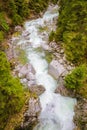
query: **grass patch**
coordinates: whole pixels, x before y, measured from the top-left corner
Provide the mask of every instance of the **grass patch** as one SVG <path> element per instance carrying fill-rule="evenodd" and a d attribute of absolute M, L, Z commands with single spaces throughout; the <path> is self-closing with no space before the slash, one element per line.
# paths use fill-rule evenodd
<path fill-rule="evenodd" d="M 20 112 L 11 116 L 10 117 L 4 130 L 14 130 L 19 129 L 19 125 L 20 126 L 22 122 L 24 117 L 24 113 L 26 112 L 28 108 L 28 104 L 29 100 L 31 97 L 37 98 L 39 97 L 35 94 L 33 93 L 30 93 L 28 89 L 25 89 L 24 91 L 24 95 L 25 103 Z M 31 130 L 33 128 L 35 124 L 31 124 L 30 126 Z"/>
<path fill-rule="evenodd" d="M 18 54 L 18 61 L 22 64 L 26 64 L 28 61 L 27 55 L 26 51 L 19 47 L 17 47 L 16 50 Z"/>
<path fill-rule="evenodd" d="M 40 33 L 41 32 L 48 31 L 48 27 L 47 26 L 41 27 L 43 26 L 39 26 L 38 28 Z"/>
<path fill-rule="evenodd" d="M 46 59 L 48 63 L 50 63 L 54 57 L 52 53 L 47 51 L 45 51 L 46 57 L 45 55 L 45 59 Z"/>
<path fill-rule="evenodd" d="M 17 31 L 19 32 L 12 33 L 14 34 L 11 36 L 16 37 L 17 37 L 21 35 L 21 32 Z"/>
<path fill-rule="evenodd" d="M 20 112 L 11 116 L 10 117 L 4 130 L 14 130 L 15 127 L 21 124 L 21 123 L 23 119 L 24 113 L 27 109 L 27 105 L 30 97 L 30 95 L 29 91 L 25 91 L 24 93 L 25 97 L 25 103 Z"/>
<path fill-rule="evenodd" d="M 43 51 L 42 47 L 38 47 L 38 48 L 33 49 L 38 52 L 42 52 Z"/>
<path fill-rule="evenodd" d="M 82 88 L 79 89 L 78 94 L 80 94 L 82 97 L 87 99 L 87 83 L 83 83 L 83 84 Z"/>

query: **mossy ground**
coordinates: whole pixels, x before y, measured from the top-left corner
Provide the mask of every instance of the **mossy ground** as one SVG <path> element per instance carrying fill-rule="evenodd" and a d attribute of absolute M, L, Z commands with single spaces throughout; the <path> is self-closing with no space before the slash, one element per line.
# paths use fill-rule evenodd
<path fill-rule="evenodd" d="M 30 96 L 30 92 L 26 90 L 24 93 L 25 102 L 23 107 L 22 108 L 19 113 L 14 113 L 14 115 L 10 116 L 8 120 L 7 124 L 4 130 L 14 130 L 15 127 L 19 125 L 20 125 L 23 120 L 24 113 L 27 109 L 28 107 L 28 103 Z"/>

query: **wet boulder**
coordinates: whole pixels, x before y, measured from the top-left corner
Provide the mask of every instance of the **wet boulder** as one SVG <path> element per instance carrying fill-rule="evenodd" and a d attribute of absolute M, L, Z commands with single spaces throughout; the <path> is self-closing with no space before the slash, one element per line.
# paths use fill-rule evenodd
<path fill-rule="evenodd" d="M 29 87 L 30 92 L 32 92 L 39 96 L 40 95 L 43 93 L 44 93 L 45 89 L 42 85 L 36 85 L 38 86 L 33 86 Z"/>

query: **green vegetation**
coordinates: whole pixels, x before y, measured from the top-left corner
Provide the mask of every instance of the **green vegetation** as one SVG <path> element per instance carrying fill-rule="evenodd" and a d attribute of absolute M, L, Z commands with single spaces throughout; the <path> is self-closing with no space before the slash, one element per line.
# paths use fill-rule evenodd
<path fill-rule="evenodd" d="M 17 46 L 16 51 L 18 51 L 18 61 L 22 64 L 26 64 L 28 62 L 27 55 L 25 51 L 26 50 L 24 50 L 19 47 L 18 48 Z"/>
<path fill-rule="evenodd" d="M 43 27 L 41 26 L 38 27 L 40 33 L 46 31 L 48 31 L 48 27 L 46 26 Z"/>
<path fill-rule="evenodd" d="M 6 125 L 4 130 L 14 130 L 15 128 L 16 127 L 20 125 L 23 118 L 24 118 L 24 114 L 26 110 L 27 112 L 29 99 L 31 95 L 29 91 L 26 89 L 25 88 L 24 95 L 25 103 L 22 108 L 18 113 L 13 113 L 15 114 L 11 115 Z"/>
<path fill-rule="evenodd" d="M 11 129 L 11 127 L 9 127 L 9 120 L 11 119 L 11 123 L 10 125 L 13 124 L 12 126 L 15 125 L 15 118 L 13 117 L 17 117 L 17 112 L 18 114 L 23 106 L 24 102 L 24 91 L 20 82 L 19 79 L 13 77 L 11 74 L 10 66 L 12 65 L 14 67 L 13 61 L 12 63 L 10 63 L 8 62 L 6 56 L 4 52 L 5 50 L 8 46 L 6 42 L 5 43 L 5 38 L 7 37 L 10 32 L 12 32 L 13 27 L 17 25 L 23 25 L 24 20 L 28 18 L 33 14 L 37 14 L 46 9 L 50 0 L 6 0 L 0 0 L 0 130 L 4 130 L 4 129 L 7 123 L 8 124 L 7 127 Z M 23 50 L 19 49 L 20 56 L 18 58 L 22 63 L 23 65 L 27 61 L 25 52 Z M 40 29 L 43 31 L 48 28 Z M 58 1 L 54 0 L 52 2 L 54 3 Z M 14 34 L 17 35 L 19 34 Z M 12 61 L 14 60 L 13 58 Z"/>
<path fill-rule="evenodd" d="M 51 62 L 53 58 L 53 54 L 51 52 L 45 51 L 46 56 L 45 57 L 45 58 L 49 64 Z"/>
<path fill-rule="evenodd" d="M 34 11 L 36 13 L 40 13 L 41 12 L 48 7 L 49 2 L 56 4 L 58 0 L 29 0 L 29 6 L 30 10 Z"/>
<path fill-rule="evenodd" d="M 57 25 L 58 25 L 57 29 L 55 33 L 52 32 L 50 38 L 51 40 L 55 40 L 56 42 L 61 41 L 63 42 L 65 52 L 66 56 L 67 59 L 75 64 L 80 64 L 81 62 L 84 63 L 82 62 L 87 62 L 87 35 L 86 37 L 87 33 L 87 1 L 85 0 L 76 0 L 78 1 L 73 0 L 69 1 L 65 0 L 60 0 L 59 4 L 60 8 L 59 11 L 60 15 L 59 16 Z"/>
<path fill-rule="evenodd" d="M 0 130 L 3 130 L 9 117 L 15 113 L 19 112 L 22 107 L 24 103 L 24 94 L 22 86 L 17 78 L 13 78 L 10 71 L 10 67 L 9 63 L 6 58 L 5 54 L 1 51 L 0 52 Z"/>
<path fill-rule="evenodd" d="M 4 35 L 3 31 L 0 31 L 0 41 L 1 43 L 4 39 Z"/>
<path fill-rule="evenodd" d="M 49 37 L 49 41 L 51 41 L 55 40 L 58 44 L 62 42 L 63 44 L 63 46 L 67 60 L 71 61 L 76 67 L 72 72 L 65 77 L 65 86 L 70 89 L 75 91 L 75 92 L 83 97 L 87 98 L 87 1 L 85 0 L 76 0 L 78 1 L 73 0 L 67 1 L 69 0 L 60 0 L 59 5 L 60 6 L 59 11 L 59 15 L 56 32 L 54 32 L 52 31 Z"/>
<path fill-rule="evenodd" d="M 52 30 L 49 36 L 49 42 L 56 40 L 55 39 L 55 32 L 53 31 Z"/>
<path fill-rule="evenodd" d="M 69 89 L 74 91 L 76 95 L 77 94 L 78 94 L 82 97 L 87 98 L 87 69 L 86 65 L 81 65 L 77 67 L 72 71 L 72 72 L 65 77 L 65 86 Z"/>
<path fill-rule="evenodd" d="M 78 89 L 83 86 L 83 84 L 86 80 L 87 76 L 87 70 L 86 65 L 80 65 L 80 66 L 75 68 L 72 72 L 65 77 L 65 86 L 68 88 L 79 90 Z"/>
<path fill-rule="evenodd" d="M 7 22 L 6 23 L 5 14 L 4 12 L 0 12 L 0 26 L 1 30 L 6 31 L 6 32 L 9 31 L 9 26 Z"/>
<path fill-rule="evenodd" d="M 50 0 L 30 0 L 29 3 L 29 7 L 30 9 L 35 11 L 36 13 L 40 13 L 42 11 L 46 8 L 47 8 L 49 1 Z"/>
<path fill-rule="evenodd" d="M 37 14 L 41 12 L 47 8 L 48 7 L 48 3 L 50 2 L 55 3 L 57 3 L 57 0 L 52 0 L 54 1 L 50 0 L 6 0 L 8 1 L 4 0 L 1 0 L 0 2 L 0 42 L 1 42 L 5 39 L 3 39 L 5 37 L 10 30 L 10 29 L 16 25 L 23 25 L 23 23 L 25 19 L 30 17 L 33 14 L 31 13 L 36 14 Z M 2 39 L 2 35 L 3 35 L 3 37 Z M 2 33 L 1 35 L 1 31 Z M 3 34 L 5 34 L 4 36 Z"/>

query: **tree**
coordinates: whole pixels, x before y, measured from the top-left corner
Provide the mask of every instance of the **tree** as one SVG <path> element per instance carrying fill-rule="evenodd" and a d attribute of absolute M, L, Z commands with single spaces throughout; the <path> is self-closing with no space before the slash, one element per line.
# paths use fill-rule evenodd
<path fill-rule="evenodd" d="M 65 86 L 68 88 L 73 90 L 73 89 L 78 91 L 83 85 L 84 83 L 87 79 L 87 69 L 86 65 L 80 65 L 80 66 L 75 68 L 72 72 L 65 77 Z"/>
<path fill-rule="evenodd" d="M 23 88 L 18 79 L 17 78 L 13 78 L 11 74 L 9 62 L 8 62 L 4 53 L 5 52 L 0 51 L 0 129 L 3 130 L 3 129 L 6 124 L 6 122 L 11 115 L 17 112 L 19 112 L 19 111 L 21 108 L 24 102 L 24 97 Z"/>

